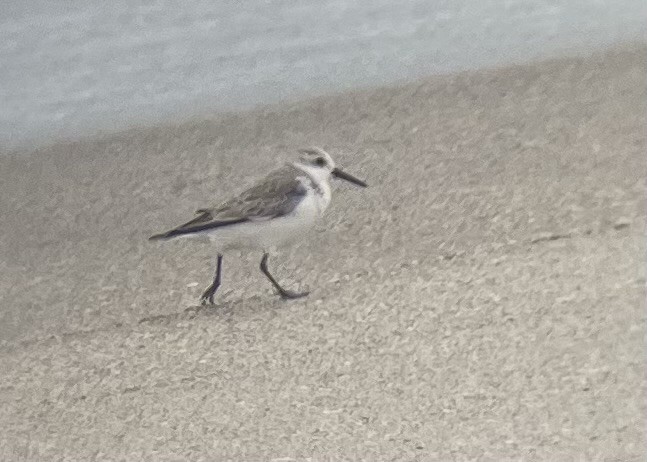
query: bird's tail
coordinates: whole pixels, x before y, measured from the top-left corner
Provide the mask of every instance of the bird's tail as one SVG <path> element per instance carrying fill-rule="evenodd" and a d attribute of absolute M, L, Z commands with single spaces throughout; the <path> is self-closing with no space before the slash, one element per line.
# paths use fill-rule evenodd
<path fill-rule="evenodd" d="M 193 220 L 179 227 L 163 233 L 153 235 L 148 239 L 153 241 L 158 240 L 167 240 L 175 237 L 200 233 L 206 231 L 210 231 L 219 228 L 242 223 L 248 221 L 248 218 L 231 218 L 233 219 L 217 220 L 213 220 L 202 223 L 196 219 Z"/>
<path fill-rule="evenodd" d="M 168 231 L 168 232 L 161 233 L 153 235 L 149 237 L 149 241 L 167 240 L 175 236 L 175 235 L 172 231 Z"/>

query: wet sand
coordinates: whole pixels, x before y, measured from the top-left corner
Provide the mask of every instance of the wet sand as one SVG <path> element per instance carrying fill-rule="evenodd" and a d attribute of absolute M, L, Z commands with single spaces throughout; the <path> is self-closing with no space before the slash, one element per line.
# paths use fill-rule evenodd
<path fill-rule="evenodd" d="M 428 460 L 513 458 L 527 460 L 641 460 L 644 453 L 645 211 L 647 58 L 645 48 L 636 46 L 584 58 L 431 78 L 402 86 L 349 93 L 174 125 L 145 128 L 0 156 L 0 371 L 0 460 L 337 460 L 341 459 Z M 217 306 L 206 309 L 195 304 L 211 277 L 215 258 L 206 245 L 186 243 L 152 244 L 145 238 L 186 218 L 258 176 L 301 145 L 324 145 L 345 169 L 371 183 L 365 191 L 338 183 L 326 218 L 302 245 L 279 253 L 270 262 L 286 286 L 312 290 L 308 299 L 283 303 L 257 269 L 259 255 L 227 255 Z"/>

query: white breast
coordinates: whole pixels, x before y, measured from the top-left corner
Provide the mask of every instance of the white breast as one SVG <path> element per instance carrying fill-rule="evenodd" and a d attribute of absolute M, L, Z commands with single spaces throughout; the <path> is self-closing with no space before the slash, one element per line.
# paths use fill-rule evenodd
<path fill-rule="evenodd" d="M 309 192 L 313 191 L 315 198 L 314 205 L 321 216 L 328 206 L 331 200 L 331 188 L 329 182 L 330 172 L 326 170 L 313 167 L 297 163 L 293 165 L 302 170 L 305 174 L 302 182 Z"/>

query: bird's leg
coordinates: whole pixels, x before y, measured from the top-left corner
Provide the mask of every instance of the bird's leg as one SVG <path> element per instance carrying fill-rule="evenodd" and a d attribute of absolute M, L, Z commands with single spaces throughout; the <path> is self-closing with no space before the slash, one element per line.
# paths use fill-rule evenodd
<path fill-rule="evenodd" d="M 270 281 L 277 290 L 282 298 L 287 299 L 294 299 L 303 297 L 308 295 L 309 292 L 295 292 L 287 290 L 281 287 L 269 271 L 267 267 L 267 262 L 269 255 L 268 253 L 264 253 L 260 264 L 260 268 L 263 273 Z"/>
<path fill-rule="evenodd" d="M 213 305 L 214 303 L 214 295 L 219 287 L 221 283 L 221 271 L 223 255 L 218 254 L 217 261 L 217 266 L 215 275 L 214 279 L 212 283 L 204 292 L 201 297 L 201 303 L 204 305 L 208 302 Z"/>

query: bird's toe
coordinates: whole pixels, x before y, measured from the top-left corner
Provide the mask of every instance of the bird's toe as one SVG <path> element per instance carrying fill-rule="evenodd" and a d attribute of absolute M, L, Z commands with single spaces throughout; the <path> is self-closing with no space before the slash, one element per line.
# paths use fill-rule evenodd
<path fill-rule="evenodd" d="M 308 296 L 310 291 L 298 292 L 287 290 L 285 290 L 279 293 L 282 299 L 288 300 L 302 298 Z"/>

